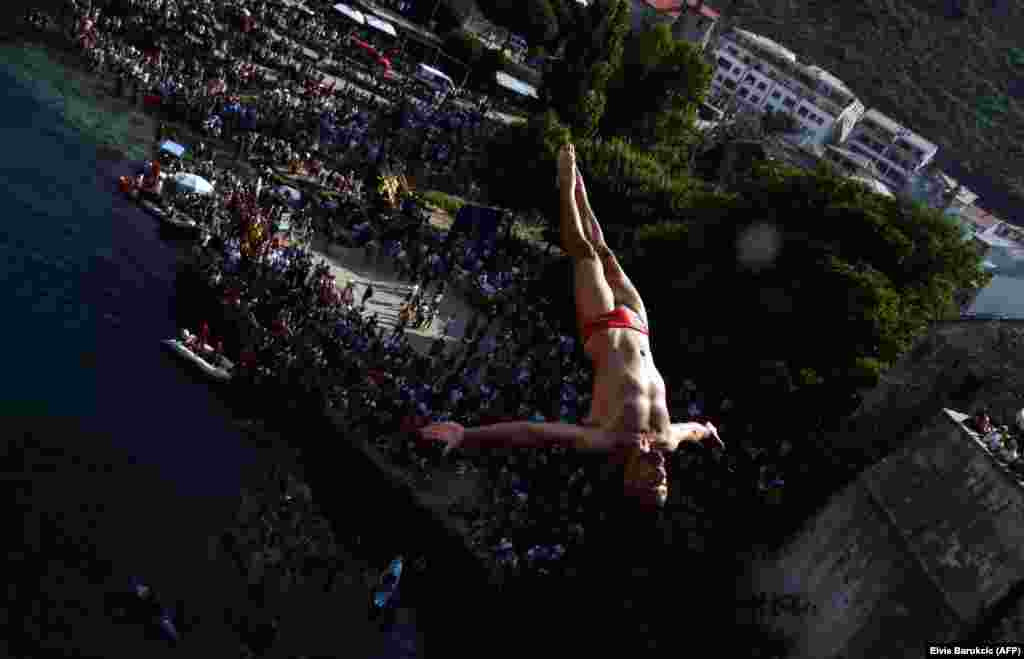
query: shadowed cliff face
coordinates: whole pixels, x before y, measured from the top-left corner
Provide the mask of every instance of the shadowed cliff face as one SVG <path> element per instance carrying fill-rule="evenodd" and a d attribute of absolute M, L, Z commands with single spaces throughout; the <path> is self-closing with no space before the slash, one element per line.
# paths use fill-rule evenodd
<path fill-rule="evenodd" d="M 803 617 L 778 611 L 771 626 L 791 638 L 796 656 L 828 657 L 827 648 L 842 648 L 852 656 L 866 656 L 873 638 L 903 638 L 909 643 L 937 639 L 943 630 L 956 630 L 959 638 L 983 628 L 991 636 L 1009 639 L 1024 626 L 1024 604 L 1020 600 L 1022 563 L 1014 548 L 1022 491 L 962 429 L 940 413 L 944 406 L 969 414 L 985 407 L 997 425 L 1012 425 L 1016 413 L 1024 406 L 1024 321 L 953 321 L 936 324 L 901 361 L 886 373 L 877 387 L 864 393 L 864 402 L 842 431 L 827 437 L 835 446 L 873 455 L 879 462 L 827 502 L 777 555 L 751 568 L 752 582 L 741 581 L 741 588 L 804 597 L 818 609 Z M 829 626 L 830 636 L 811 631 Z"/>
<path fill-rule="evenodd" d="M 886 372 L 877 387 L 864 393 L 864 400 L 847 425 L 846 431 L 832 437 L 836 445 L 850 447 L 863 446 L 867 436 L 875 436 L 880 452 L 892 446 L 918 429 L 940 409 L 947 406 L 971 414 L 980 406 L 987 406 L 995 424 L 1009 424 L 1018 410 L 1024 407 L 1024 356 L 1019 349 L 1024 343 L 1024 321 L 950 321 L 936 324 L 903 359 Z"/>
<path fill-rule="evenodd" d="M 925 643 L 964 641 L 981 629 L 992 629 L 994 617 L 1008 630 L 1019 627 L 1020 593 L 1024 579 L 1024 552 L 1020 548 L 1019 518 L 1024 509 L 1024 490 L 958 422 L 961 417 L 942 411 L 932 416 L 923 429 L 837 495 L 807 523 L 795 539 L 771 557 L 754 563 L 746 578 L 750 592 L 793 597 L 812 605 L 800 615 L 778 612 L 766 622 L 789 636 L 793 644 L 787 656 L 823 658 L 845 656 L 918 657 Z"/>

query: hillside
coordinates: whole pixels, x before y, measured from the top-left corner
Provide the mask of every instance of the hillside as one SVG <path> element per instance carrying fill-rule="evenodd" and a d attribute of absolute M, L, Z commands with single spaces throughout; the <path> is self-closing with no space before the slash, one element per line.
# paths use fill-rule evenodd
<path fill-rule="evenodd" d="M 945 166 L 956 160 L 969 173 L 990 178 L 995 190 L 953 166 L 946 169 L 982 195 L 981 204 L 1012 220 L 1011 208 L 1024 206 L 1024 76 L 1024 5 L 1006 0 L 868 0 L 848 3 L 816 0 L 713 0 L 710 4 L 720 11 L 728 25 L 741 27 L 780 42 L 806 61 L 813 61 L 843 79 L 867 105 L 895 118 L 940 146 L 939 164 Z"/>

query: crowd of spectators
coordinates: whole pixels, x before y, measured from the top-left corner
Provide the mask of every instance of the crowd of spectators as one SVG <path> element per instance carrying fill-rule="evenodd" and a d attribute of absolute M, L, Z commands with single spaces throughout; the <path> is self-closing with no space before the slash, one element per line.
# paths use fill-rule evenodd
<path fill-rule="evenodd" d="M 1022 446 L 1021 433 L 1024 429 L 1023 419 L 1018 418 L 1015 424 L 995 424 L 986 409 L 980 409 L 970 420 L 970 428 L 978 433 L 983 444 L 995 457 L 1015 473 L 1019 478 L 1024 476 L 1024 460 L 1022 460 Z"/>
<path fill-rule="evenodd" d="M 579 346 L 559 325 L 553 301 L 530 295 L 548 260 L 541 249 L 505 235 L 487 244 L 426 225 L 413 204 L 395 212 L 381 213 L 357 196 L 309 201 L 301 212 L 327 217 L 329 224 L 347 224 L 359 243 L 371 245 L 371 255 L 382 253 L 425 294 L 442 282 L 479 293 L 480 312 L 469 320 L 461 342 L 437 340 L 426 355 L 415 351 L 403 333 L 387 333 L 375 314 L 340 294 L 326 265 L 317 265 L 309 252 L 276 237 L 272 224 L 258 252 L 252 250 L 253 217 L 279 218 L 285 206 L 272 195 L 267 184 L 212 167 L 218 193 L 205 202 L 203 216 L 223 218 L 207 227 L 203 272 L 211 293 L 221 300 L 226 318 L 244 319 L 244 332 L 223 338 L 237 367 L 233 380 L 238 387 L 260 387 L 291 408 L 324 412 L 343 418 L 354 436 L 361 436 L 425 479 L 441 464 L 438 448 L 417 442 L 414 431 L 432 421 L 455 420 L 468 426 L 514 419 L 577 422 L 587 409 L 593 376 Z M 144 90 L 155 84 L 176 118 L 199 123 L 219 112 L 227 134 L 240 133 L 252 143 L 239 149 L 276 165 L 333 145 L 338 153 L 352 151 L 353 141 L 365 140 L 386 110 L 338 90 L 332 94 L 268 93 L 245 103 L 206 83 L 224 79 L 228 85 L 244 84 L 232 66 L 212 66 L 195 57 L 143 53 L 113 38 L 137 27 L 137 19 L 79 10 L 73 21 L 79 28 L 70 36 L 91 35 L 82 45 L 89 54 L 101 49 L 114 65 L 139 77 Z M 485 507 L 456 503 L 451 512 L 468 518 L 479 553 L 514 571 L 550 572 L 581 544 L 588 529 L 604 518 L 601 506 L 589 505 L 601 476 L 582 457 L 554 449 L 459 460 L 458 472 L 483 474 L 491 492 Z M 723 436 L 742 437 L 725 457 L 728 468 L 752 478 L 718 477 L 694 469 L 694 481 L 716 479 L 715 489 L 734 492 L 752 484 L 764 498 L 778 498 L 786 474 L 808 468 L 785 439 L 770 447 L 754 440 L 754 428 L 735 415 L 728 400 L 711 408 L 690 382 L 673 400 L 684 416 L 698 419 L 713 411 Z M 461 133 L 465 141 L 484 139 L 485 133 L 463 130 L 483 122 L 471 113 L 434 108 L 408 95 L 396 120 L 405 128 L 431 136 Z M 165 3 L 161 13 L 155 3 L 135 3 L 141 18 L 167 27 L 187 16 L 213 15 L 203 3 Z M 343 193 L 356 187 L 354 175 L 320 174 L 318 182 L 333 181 Z M 366 154 L 378 164 L 390 159 L 396 166 L 411 154 L 401 152 Z M 219 43 L 228 53 L 247 52 L 232 36 Z M 701 457 L 684 452 L 676 457 L 680 469 Z M 252 7 L 260 22 L 279 10 Z M 682 487 L 673 489 L 674 505 L 691 495 Z M 211 317 L 216 332 L 227 333 L 230 324 Z M 296 22 L 277 20 L 283 30 Z"/>
<path fill-rule="evenodd" d="M 395 81 L 361 73 L 350 60 L 337 55 L 346 76 L 360 85 L 330 80 L 317 62 L 302 56 L 301 45 L 266 28 L 261 20 L 248 33 L 214 18 L 224 10 L 199 3 L 170 1 L 160 10 L 155 3 L 134 4 L 135 12 L 108 13 L 75 5 L 67 30 L 94 63 L 96 70 L 114 74 L 119 95 L 131 92 L 141 101 L 160 106 L 168 117 L 213 137 L 236 140 L 238 156 L 272 151 L 284 163 L 301 162 L 319 173 L 324 160 L 344 159 L 345 163 L 382 163 L 390 158 L 415 159 L 455 167 L 467 144 L 493 132 L 495 125 L 485 120 L 481 108 L 466 110 L 433 98 L 409 78 Z M 286 12 L 300 11 L 283 5 L 253 7 L 253 14 L 294 30 L 306 30 L 310 39 L 322 39 L 324 48 L 330 45 L 334 28 L 328 31 L 315 15 L 299 22 Z M 394 129 L 370 124 L 392 106 L 396 111 Z M 155 34 L 150 45 L 130 42 L 132 36 L 148 28 Z M 199 46 L 179 51 L 181 45 Z"/>

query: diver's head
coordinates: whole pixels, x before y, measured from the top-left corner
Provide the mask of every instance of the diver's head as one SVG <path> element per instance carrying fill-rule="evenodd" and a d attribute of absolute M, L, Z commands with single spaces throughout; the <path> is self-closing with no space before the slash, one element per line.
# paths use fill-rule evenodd
<path fill-rule="evenodd" d="M 664 457 L 661 452 L 652 450 L 649 440 L 643 439 L 627 450 L 624 474 L 624 494 L 643 508 L 662 508 L 668 498 L 668 480 Z"/>

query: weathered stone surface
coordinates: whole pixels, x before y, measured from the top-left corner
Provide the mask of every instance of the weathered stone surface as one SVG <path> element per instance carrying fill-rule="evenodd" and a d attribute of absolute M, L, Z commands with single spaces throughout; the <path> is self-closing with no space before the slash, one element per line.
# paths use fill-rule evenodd
<path fill-rule="evenodd" d="M 1024 531 L 1021 524 L 1024 507 L 1024 492 L 958 421 L 963 417 L 940 412 L 912 438 L 836 496 L 809 522 L 800 536 L 776 555 L 753 565 L 746 584 L 752 593 L 795 594 L 806 598 L 817 607 L 809 616 L 780 616 L 771 623 L 795 640 L 791 656 L 819 659 L 862 656 L 919 657 L 926 642 L 961 640 L 980 625 L 1024 579 Z M 1019 626 L 1010 618 L 1002 626 L 1007 633 Z"/>

